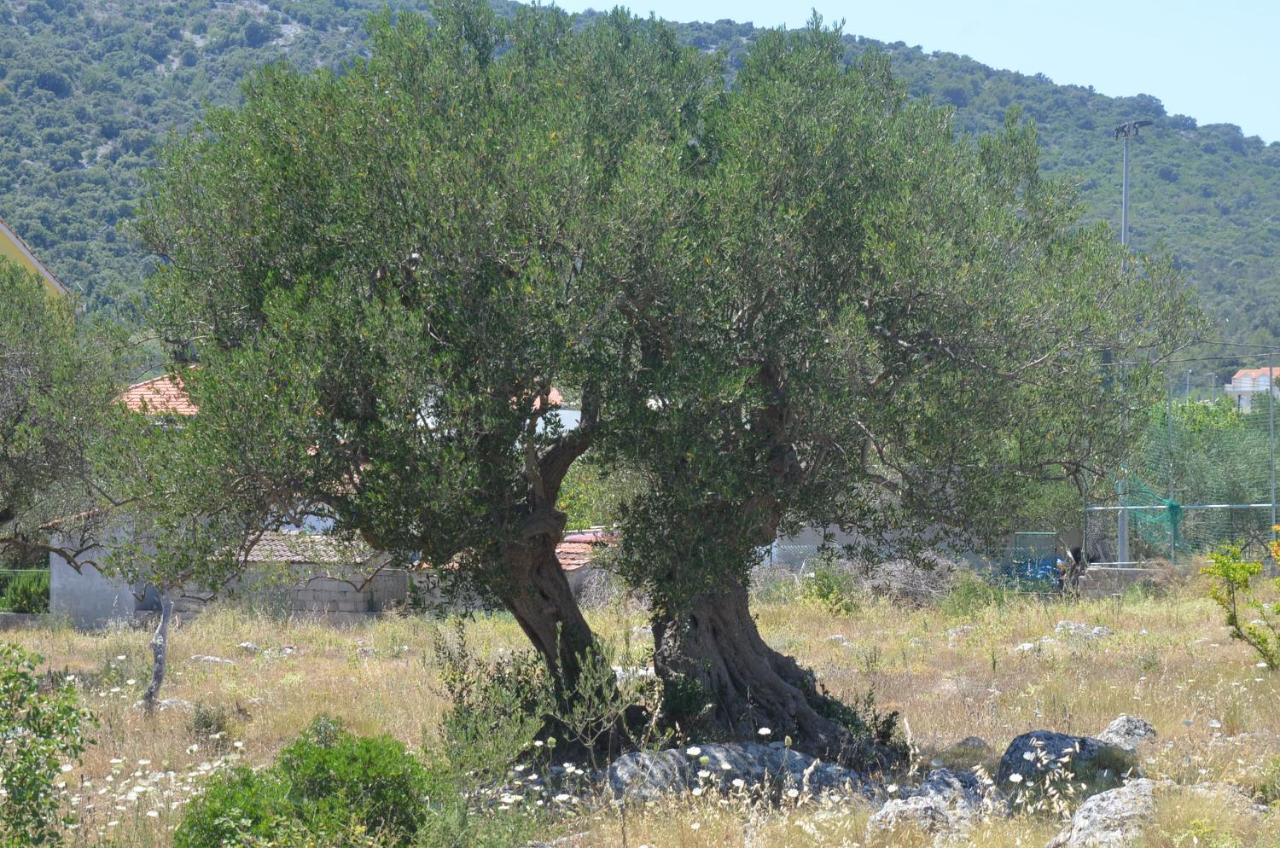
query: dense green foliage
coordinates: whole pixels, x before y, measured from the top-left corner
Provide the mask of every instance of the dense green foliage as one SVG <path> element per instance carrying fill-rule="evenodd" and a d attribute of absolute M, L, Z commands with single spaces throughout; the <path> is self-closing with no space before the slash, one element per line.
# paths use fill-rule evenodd
<path fill-rule="evenodd" d="M 332 719 L 320 717 L 265 770 L 236 769 L 216 777 L 189 807 L 174 835 L 174 848 L 383 848 L 412 845 L 424 848 L 464 848 L 518 844 L 528 821 L 521 814 L 471 816 L 461 790 L 468 778 L 460 772 L 435 763 L 428 767 L 390 736 L 368 737 L 353 735 Z"/>
<path fill-rule="evenodd" d="M 45 690 L 36 669 L 41 660 L 10 643 L 0 643 L 0 847 L 9 848 L 57 844 L 59 801 L 54 785 L 64 763 L 75 759 L 83 752 L 86 742 L 83 734 L 92 720 L 89 712 L 78 705 L 73 686 L 68 681 Z"/>
<path fill-rule="evenodd" d="M 50 574 L 47 569 L 32 569 L 9 575 L 0 575 L 0 610 L 27 614 L 47 612 L 49 607 Z"/>
<path fill-rule="evenodd" d="M 366 50 L 365 18 L 386 6 L 381 0 L 344 0 L 217 3 L 207 0 L 154 3 L 129 0 L 108 6 L 92 0 L 33 0 L 0 5 L 0 217 L 6 218 L 62 278 L 100 305 L 137 291 L 152 263 L 124 225 L 135 212 L 142 171 L 155 162 L 156 143 L 190 127 L 206 105 L 232 103 L 250 70 L 280 58 L 302 68 L 342 65 Z M 1079 86 L 1057 85 L 1045 77 L 995 70 L 966 57 L 846 36 L 850 56 L 883 48 L 910 92 L 955 108 L 957 129 L 988 132 L 1001 126 L 1007 109 L 1019 106 L 1040 125 L 1043 171 L 1079 184 L 1091 217 L 1118 223 L 1119 151 L 1110 129 L 1124 120 L 1153 119 L 1133 151 L 1133 242 L 1139 250 L 1167 249 L 1187 272 L 1219 324 L 1215 334 L 1239 342 L 1276 343 L 1280 314 L 1273 268 L 1280 237 L 1280 146 L 1245 137 L 1235 125 L 1197 126 L 1191 117 L 1167 114 L 1155 97 L 1111 98 Z M 702 50 L 726 49 L 735 69 L 760 31 L 745 23 L 676 24 L 678 37 Z M 415 0 L 391 5 L 423 8 Z"/>
<path fill-rule="evenodd" d="M 65 521 L 72 515 L 81 513 L 99 500 L 100 492 L 88 483 L 93 454 L 113 416 L 111 399 L 117 392 L 114 347 L 74 310 L 72 302 L 48 292 L 37 276 L 6 260 L 0 259 L 0 550 L 1 562 L 28 564 L 48 546 L 51 527 L 66 531 L 61 545 L 78 549 L 79 541 Z"/>

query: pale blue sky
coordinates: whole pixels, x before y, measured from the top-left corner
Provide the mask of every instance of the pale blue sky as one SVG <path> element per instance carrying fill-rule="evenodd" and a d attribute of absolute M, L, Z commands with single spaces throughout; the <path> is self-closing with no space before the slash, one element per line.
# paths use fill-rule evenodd
<path fill-rule="evenodd" d="M 1168 112 L 1190 115 L 1200 123 L 1233 123 L 1269 142 L 1280 140 L 1280 0 L 1083 0 L 1048 2 L 1025 0 L 819 0 L 812 5 L 829 21 L 845 18 L 845 32 L 964 55 L 988 65 L 1030 74 L 1044 73 L 1056 82 L 1091 86 L 1104 95 L 1123 96 L 1145 93 L 1160 98 Z M 635 12 L 677 21 L 729 19 L 752 22 L 757 26 L 799 26 L 808 18 L 811 5 L 755 0 L 635 0 L 627 5 Z M 570 11 L 610 8 L 613 3 L 561 0 L 556 4 Z"/>

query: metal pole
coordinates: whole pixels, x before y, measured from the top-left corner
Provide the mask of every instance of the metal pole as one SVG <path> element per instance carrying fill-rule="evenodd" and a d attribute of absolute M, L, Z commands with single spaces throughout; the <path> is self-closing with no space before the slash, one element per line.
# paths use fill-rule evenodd
<path fill-rule="evenodd" d="M 1122 136 L 1122 209 L 1121 232 L 1121 246 L 1128 246 L 1129 169 L 1129 155 L 1128 146 L 1129 136 L 1127 132 Z"/>
<path fill-rule="evenodd" d="M 1274 354 L 1268 352 L 1268 389 L 1270 476 L 1270 489 L 1272 541 L 1276 539 L 1277 509 L 1276 447 L 1275 416 L 1274 368 L 1273 364 Z"/>

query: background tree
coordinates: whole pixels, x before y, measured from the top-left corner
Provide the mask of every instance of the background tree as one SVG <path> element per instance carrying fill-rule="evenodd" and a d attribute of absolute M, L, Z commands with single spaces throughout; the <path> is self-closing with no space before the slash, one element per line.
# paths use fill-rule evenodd
<path fill-rule="evenodd" d="M 676 718 L 700 721 L 719 736 L 750 737 L 762 726 L 806 751 L 856 761 L 884 758 L 888 726 L 843 707 L 819 691 L 810 673 L 763 642 L 748 609 L 747 578 L 762 549 L 788 528 L 836 525 L 862 535 L 872 556 L 945 545 L 967 547 L 1000 535 L 1031 487 L 1051 479 L 1081 479 L 1103 473 L 1158 384 L 1154 360 L 1189 336 L 1196 323 L 1184 287 L 1163 265 L 1125 262 L 1107 229 L 1082 227 L 1068 190 L 1038 177 L 1035 129 L 1011 119 L 1002 133 L 972 143 L 955 137 L 949 112 L 907 100 L 881 58 L 846 66 L 839 34 L 815 21 L 804 32 L 769 34 L 754 43 L 730 92 L 706 113 L 694 166 L 658 165 L 668 189 L 647 194 L 653 208 L 630 217 L 661 226 L 647 237 L 655 287 L 629 292 L 629 312 L 646 353 L 652 394 L 644 412 L 611 432 L 608 446 L 622 462 L 643 469 L 648 484 L 623 515 L 622 560 L 626 574 L 652 598 L 655 662 Z M 1107 352 L 1134 365 L 1122 371 L 1102 366 Z"/>
<path fill-rule="evenodd" d="M 634 409 L 633 348 L 604 268 L 624 246 L 610 242 L 618 228 L 602 226 L 619 193 L 644 176 L 629 171 L 631 146 L 683 137 L 701 102 L 720 84 L 713 66 L 677 45 L 668 29 L 617 12 L 578 32 L 558 10 L 525 9 L 506 27 L 480 2 L 452 2 L 433 7 L 435 26 L 412 14 L 374 22 L 372 55 L 339 75 L 268 68 L 245 88 L 243 108 L 214 113 L 197 132 L 169 150 L 140 228 L 166 265 L 153 280 L 154 318 L 165 337 L 195 350 L 201 366 L 184 375 L 201 412 L 184 430 L 190 492 L 215 492 L 239 504 L 221 549 L 236 548 L 248 532 L 314 512 L 405 561 L 422 559 L 499 597 L 540 652 L 563 692 L 571 688 L 593 639 L 554 556 L 566 520 L 557 505 L 564 475 L 614 417 Z M 568 431 L 551 415 L 558 387 L 581 397 L 581 423 Z M 166 523 L 177 529 L 188 514 L 184 506 Z"/>
<path fill-rule="evenodd" d="M 102 328 L 78 321 L 72 301 L 50 293 L 37 277 L 16 264 L 0 258 L 0 559 L 45 559 L 54 551 L 73 563 L 93 549 L 102 512 L 115 503 L 92 471 L 94 451 L 100 447 L 112 416 L 111 401 L 117 388 L 114 350 Z"/>

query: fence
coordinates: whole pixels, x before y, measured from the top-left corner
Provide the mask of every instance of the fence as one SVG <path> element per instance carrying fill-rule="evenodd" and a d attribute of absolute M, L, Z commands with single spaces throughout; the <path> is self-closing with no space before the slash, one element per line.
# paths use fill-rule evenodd
<path fill-rule="evenodd" d="M 1191 358 L 1196 367 L 1171 380 L 1165 402 L 1150 411 L 1133 451 L 1108 482 L 1108 495 L 1084 506 L 1083 545 L 1091 563 L 1110 569 L 1141 569 L 1161 560 L 1177 563 L 1228 542 L 1243 544 L 1250 555 L 1267 559 L 1276 523 L 1276 421 L 1278 398 L 1273 379 L 1277 371 L 1267 353 L 1262 367 L 1242 368 L 1239 356 L 1218 354 Z"/>

